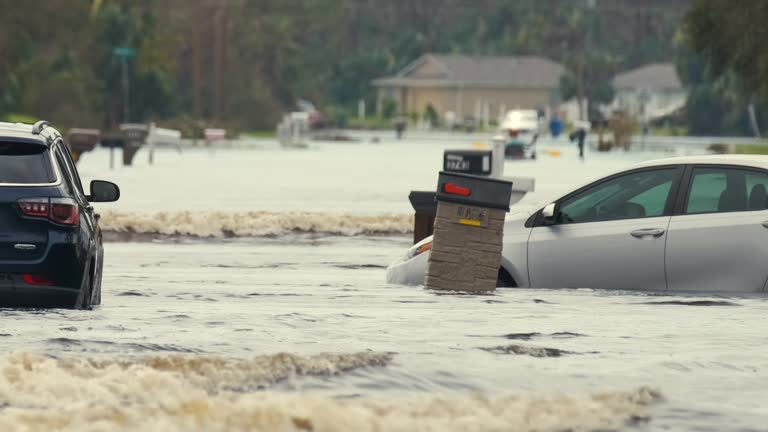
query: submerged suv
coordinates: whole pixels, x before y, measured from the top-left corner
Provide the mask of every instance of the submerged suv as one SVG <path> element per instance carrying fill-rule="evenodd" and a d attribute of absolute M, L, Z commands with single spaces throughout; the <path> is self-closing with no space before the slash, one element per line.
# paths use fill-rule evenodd
<path fill-rule="evenodd" d="M 0 306 L 52 306 L 85 309 L 100 303 L 103 255 L 102 236 L 98 223 L 99 215 L 94 212 L 91 202 L 111 202 L 119 199 L 120 189 L 113 183 L 95 180 L 90 183 L 90 195 L 84 192 L 79 175 L 61 134 L 47 122 L 41 121 L 34 125 L 6 123 L 0 123 Z"/>

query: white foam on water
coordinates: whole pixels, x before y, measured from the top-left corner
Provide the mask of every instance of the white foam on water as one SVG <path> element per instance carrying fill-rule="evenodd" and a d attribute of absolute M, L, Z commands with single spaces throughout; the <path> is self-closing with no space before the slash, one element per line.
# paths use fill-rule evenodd
<path fill-rule="evenodd" d="M 146 213 L 114 211 L 102 212 L 101 225 L 103 230 L 107 232 L 172 236 L 185 236 L 214 238 L 278 236 L 293 233 L 315 233 L 346 236 L 388 234 L 404 234 L 412 232 L 413 222 L 413 215 L 360 215 L 336 213 L 319 213 L 297 212 L 276 213 L 261 211 L 246 212 L 190 211 Z"/>
<path fill-rule="evenodd" d="M 401 400 L 337 399 L 312 394 L 264 392 L 235 392 L 227 389 L 236 383 L 261 382 L 266 384 L 293 376 L 315 374 L 330 375 L 361 367 L 386 365 L 390 358 L 388 354 L 368 353 L 301 357 L 288 354 L 258 357 L 251 360 L 174 356 L 112 361 L 108 360 L 56 359 L 36 354 L 19 352 L 0 357 L 0 430 L 25 431 L 313 431 L 454 431 L 576 431 L 615 430 L 647 417 L 649 406 L 661 399 L 657 392 L 648 388 L 589 396 L 540 399 L 528 397 L 409 397 Z"/>

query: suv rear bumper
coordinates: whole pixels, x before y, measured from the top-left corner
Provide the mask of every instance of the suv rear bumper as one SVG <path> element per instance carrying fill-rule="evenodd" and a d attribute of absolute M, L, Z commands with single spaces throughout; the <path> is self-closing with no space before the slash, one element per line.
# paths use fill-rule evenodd
<path fill-rule="evenodd" d="M 86 249 L 79 241 L 80 237 L 77 233 L 73 233 L 50 231 L 49 236 L 49 242 L 44 252 L 40 258 L 35 260 L 0 260 L 0 307 L 72 307 L 78 295 L 86 269 L 87 258 Z M 51 284 L 31 284 L 26 282 L 24 278 L 25 274 L 38 276 Z"/>
<path fill-rule="evenodd" d="M 62 306 L 71 307 L 79 293 L 79 289 L 54 286 L 46 286 L 28 285 L 24 284 L 11 286 L 5 285 L 0 286 L 0 307 L 33 307 Z"/>
<path fill-rule="evenodd" d="M 8 291 L 7 287 L 17 287 L 19 291 L 31 289 L 54 293 L 67 289 L 77 291 L 81 286 L 88 258 L 86 253 L 87 249 L 79 241 L 80 236 L 74 233 L 50 231 L 49 240 L 44 252 L 38 259 L 30 260 L 0 260 L 0 293 Z M 53 286 L 41 285 L 27 285 L 22 278 L 22 274 L 38 275 L 43 276 L 53 282 Z"/>

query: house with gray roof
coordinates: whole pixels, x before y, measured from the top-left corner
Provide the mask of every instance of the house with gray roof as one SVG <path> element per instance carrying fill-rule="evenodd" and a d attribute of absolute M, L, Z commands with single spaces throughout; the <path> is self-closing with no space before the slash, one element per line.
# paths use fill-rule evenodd
<path fill-rule="evenodd" d="M 623 110 L 642 120 L 650 120 L 668 115 L 685 106 L 687 93 L 680 79 L 674 64 L 670 63 L 653 63 L 619 74 L 613 79 L 613 86 L 615 93 L 615 99 L 610 108 L 617 110 Z"/>
<path fill-rule="evenodd" d="M 458 119 L 472 117 L 476 119 L 486 118 L 496 118 L 508 109 L 545 109 L 556 106 L 559 102 L 559 82 L 566 69 L 558 63 L 545 58 L 534 56 L 476 56 L 425 54 L 401 70 L 396 75 L 377 79 L 373 82 L 378 90 L 379 108 L 385 99 L 394 100 L 400 113 L 416 113 L 422 115 L 430 104 L 442 119 L 450 112 Z"/>

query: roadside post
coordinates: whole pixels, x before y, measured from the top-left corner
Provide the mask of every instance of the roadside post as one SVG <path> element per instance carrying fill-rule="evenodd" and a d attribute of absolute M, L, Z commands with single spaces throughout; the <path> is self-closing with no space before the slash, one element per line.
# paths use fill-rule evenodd
<path fill-rule="evenodd" d="M 440 171 L 436 196 L 438 202 L 434 228 L 434 238 L 428 264 L 425 289 L 469 292 L 489 292 L 495 290 L 501 261 L 505 215 L 509 212 L 513 182 L 485 177 Z"/>
<path fill-rule="evenodd" d="M 123 148 L 125 144 L 125 137 L 121 134 L 109 134 L 102 137 L 101 142 L 101 146 L 105 147 L 110 149 L 110 169 L 114 169 L 114 163 L 115 165 L 114 156 L 114 152 L 116 148 Z"/>
<path fill-rule="evenodd" d="M 131 166 L 135 155 L 141 147 L 145 144 L 149 131 L 149 126 L 144 124 L 125 123 L 120 125 L 120 129 L 124 135 L 123 156 L 123 166 Z"/>
<path fill-rule="evenodd" d="M 504 175 L 505 152 L 506 138 L 502 135 L 498 134 L 492 138 L 491 163 L 492 164 L 491 171 L 491 177 L 499 179 L 503 179 Z"/>
<path fill-rule="evenodd" d="M 75 163 L 79 162 L 79 160 L 83 153 L 88 152 L 93 150 L 101 139 L 101 131 L 96 129 L 71 128 L 67 134 L 66 139 L 72 158 Z"/>

